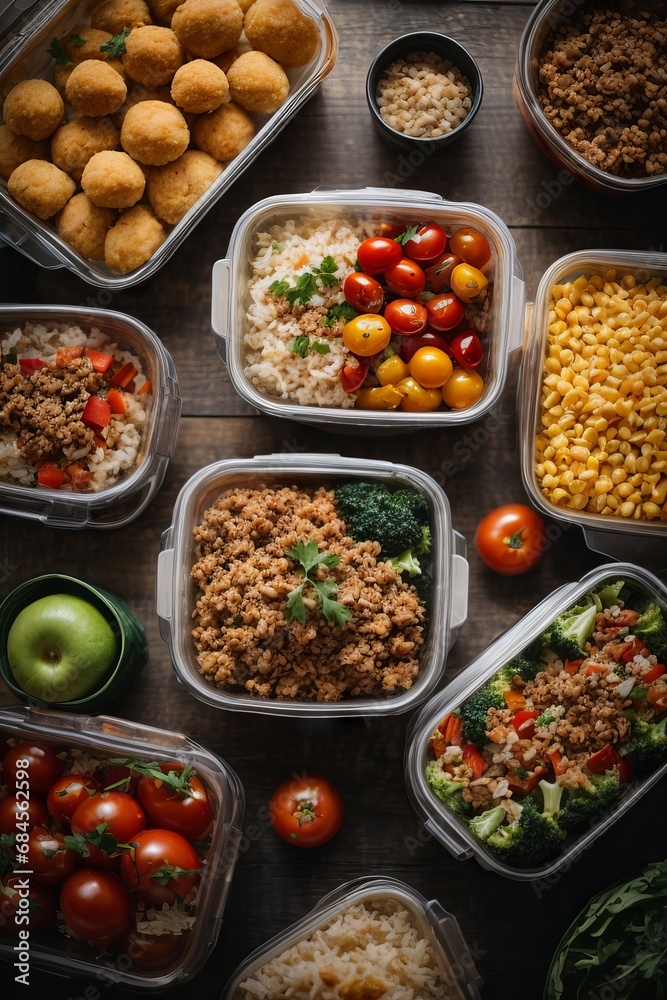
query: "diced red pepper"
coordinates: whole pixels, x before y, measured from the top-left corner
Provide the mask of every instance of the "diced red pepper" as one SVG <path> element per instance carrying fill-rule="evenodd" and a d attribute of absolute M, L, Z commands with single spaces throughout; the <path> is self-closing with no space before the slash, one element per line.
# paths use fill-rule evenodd
<path fill-rule="evenodd" d="M 19 361 L 20 370 L 23 375 L 28 375 L 47 367 L 47 362 L 39 358 L 21 358 Z"/>
<path fill-rule="evenodd" d="M 93 349 L 86 349 L 86 356 L 91 362 L 94 371 L 101 373 L 107 372 L 113 361 L 113 356 Z"/>
<path fill-rule="evenodd" d="M 661 663 L 657 663 L 643 675 L 641 679 L 642 683 L 649 684 L 658 679 L 666 672 L 666 666 Z"/>
<path fill-rule="evenodd" d="M 619 764 L 621 760 L 620 756 L 614 747 L 610 743 L 590 756 L 586 764 L 590 772 L 597 774 L 603 774 L 607 771 L 612 769 Z"/>
<path fill-rule="evenodd" d="M 564 663 L 564 671 L 570 675 L 574 675 L 579 672 L 579 669 L 583 663 L 583 659 L 566 659 Z"/>
<path fill-rule="evenodd" d="M 513 688 L 510 688 L 503 692 L 503 698 L 508 708 L 513 712 L 517 712 L 526 707 L 526 700 L 523 694 Z"/>
<path fill-rule="evenodd" d="M 68 479 L 74 490 L 83 490 L 93 478 L 93 473 L 83 467 L 81 462 L 76 461 L 69 464 L 64 470 L 66 478 Z"/>
<path fill-rule="evenodd" d="M 621 656 L 622 662 L 627 663 L 634 659 L 635 656 L 639 654 L 645 657 L 649 656 L 650 652 L 639 639 L 635 639 Z"/>
<path fill-rule="evenodd" d="M 119 386 L 122 388 L 126 388 L 131 381 L 138 373 L 137 369 L 131 362 L 127 362 L 116 374 L 112 375 L 111 382 L 115 385 Z"/>
<path fill-rule="evenodd" d="M 112 414 L 124 414 L 127 409 L 127 404 L 125 395 L 120 389 L 110 388 L 107 394 L 106 399 Z"/>
<path fill-rule="evenodd" d="M 463 762 L 467 764 L 471 767 L 473 774 L 473 779 L 476 780 L 482 776 L 489 766 L 484 760 L 479 750 L 475 744 L 467 743 L 462 746 L 462 756 Z"/>
<path fill-rule="evenodd" d="M 62 367 L 66 367 L 71 361 L 75 360 L 81 356 L 83 352 L 83 348 L 80 344 L 79 346 L 65 347 L 58 348 L 55 361 L 57 366 Z"/>
<path fill-rule="evenodd" d="M 109 424 L 111 417 L 111 409 L 109 403 L 104 399 L 98 396 L 90 396 L 87 401 L 81 419 L 83 424 L 97 432 L 102 430 Z"/>
<path fill-rule="evenodd" d="M 52 463 L 43 463 L 39 468 L 37 474 L 37 483 L 41 486 L 57 489 L 61 487 L 65 480 L 65 475 L 63 469 Z"/>
<path fill-rule="evenodd" d="M 567 764 L 563 764 L 563 754 L 555 747 L 548 751 L 549 760 L 556 776 L 563 774 L 567 769 Z"/>
<path fill-rule="evenodd" d="M 588 663 L 585 672 L 586 677 L 596 674 L 608 674 L 611 669 L 609 663 L 603 664 L 592 661 Z"/>
<path fill-rule="evenodd" d="M 525 777 L 520 777 L 515 770 L 510 770 L 507 776 L 508 785 L 510 790 L 516 794 L 529 794 L 537 785 L 547 772 L 547 768 L 542 765 L 538 765 L 534 771 L 528 771 Z"/>
<path fill-rule="evenodd" d="M 137 391 L 137 395 L 150 393 L 152 390 L 152 384 L 150 380 L 146 379 L 144 383 L 141 385 Z"/>
<path fill-rule="evenodd" d="M 534 736 L 535 730 L 534 721 L 542 714 L 538 711 L 533 709 L 524 709 L 516 714 L 510 721 L 511 724 L 521 739 L 530 739 Z"/>
<path fill-rule="evenodd" d="M 658 715 L 667 710 L 667 682 L 661 677 L 649 685 L 647 693 L 647 701 L 654 709 Z"/>
<path fill-rule="evenodd" d="M 628 782 L 632 776 L 634 769 L 632 762 L 629 758 L 621 756 L 619 760 L 618 768 L 619 774 L 619 783 L 624 784 Z"/>
<path fill-rule="evenodd" d="M 448 713 L 440 723 L 437 728 L 446 741 L 448 745 L 461 745 L 461 737 L 463 725 L 461 718 L 453 713 Z"/>
<path fill-rule="evenodd" d="M 94 438 L 94 441 L 97 448 L 101 448 L 105 451 L 107 448 L 107 443 L 105 439 L 100 435 L 96 434 Z"/>

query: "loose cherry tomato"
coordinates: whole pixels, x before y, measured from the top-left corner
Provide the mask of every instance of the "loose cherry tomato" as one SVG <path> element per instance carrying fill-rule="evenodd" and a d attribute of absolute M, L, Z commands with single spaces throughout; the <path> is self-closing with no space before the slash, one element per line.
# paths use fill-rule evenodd
<path fill-rule="evenodd" d="M 17 770 L 27 772 L 30 790 L 31 794 L 46 795 L 54 782 L 62 775 L 65 768 L 65 762 L 57 756 L 53 748 L 43 744 L 30 742 L 24 742 L 12 747 L 2 758 L 3 780 L 11 789 L 17 788 L 17 781 L 16 774 Z"/>
<path fill-rule="evenodd" d="M 428 412 L 437 409 L 441 402 L 441 393 L 437 390 L 424 388 L 414 377 L 410 376 L 403 379 L 397 384 L 396 388 L 403 393 L 403 399 L 400 404 L 400 409 L 407 412 Z"/>
<path fill-rule="evenodd" d="M 52 785 L 47 797 L 47 805 L 53 819 L 60 823 L 69 824 L 75 811 L 80 804 L 90 798 L 100 787 L 98 781 L 91 775 L 69 774 L 60 778 Z"/>
<path fill-rule="evenodd" d="M 136 835 L 129 850 L 122 855 L 120 863 L 120 876 L 131 890 L 138 890 L 142 899 L 159 904 L 172 902 L 176 898 L 184 900 L 199 882 L 201 871 L 201 860 L 191 843 L 179 834 L 163 829 L 151 828 Z"/>
<path fill-rule="evenodd" d="M 372 237 L 363 241 L 360 245 L 357 252 L 357 258 L 362 271 L 370 275 L 382 274 L 399 262 L 403 256 L 402 246 L 394 240 L 384 237 Z"/>
<path fill-rule="evenodd" d="M 433 389 L 441 387 L 448 380 L 452 373 L 452 364 L 448 355 L 439 349 L 431 347 L 421 347 L 413 356 L 409 364 L 410 375 L 417 380 L 421 386 L 427 389 Z"/>
<path fill-rule="evenodd" d="M 426 288 L 436 294 L 451 288 L 451 273 L 454 268 L 463 261 L 460 257 L 450 252 L 443 254 L 435 261 L 425 269 L 426 281 Z"/>
<path fill-rule="evenodd" d="M 510 504 L 499 507 L 487 514 L 478 525 L 475 537 L 476 546 L 481 559 L 496 572 L 502 575 L 517 575 L 532 569 L 541 559 L 546 546 L 546 529 L 543 521 L 533 509 L 522 504 Z"/>
<path fill-rule="evenodd" d="M 429 326 L 438 331 L 448 331 L 453 329 L 461 322 L 465 315 L 465 307 L 462 301 L 452 292 L 447 292 L 435 296 L 428 301 L 426 306 L 428 317 Z"/>
<path fill-rule="evenodd" d="M 450 341 L 450 348 L 452 356 L 462 365 L 467 368 L 474 368 L 478 366 L 482 360 L 483 356 L 483 349 L 481 341 L 475 331 L 471 330 L 467 330 L 455 335 Z"/>
<path fill-rule="evenodd" d="M 24 813 L 28 812 L 28 824 L 29 828 L 46 825 L 49 821 L 49 815 L 45 804 L 38 798 L 34 796 L 27 800 L 23 798 L 19 799 L 14 795 L 9 795 L 0 802 L 0 833 L 9 835 L 18 833 L 17 823 L 21 822 L 21 830 L 25 821 Z"/>
<path fill-rule="evenodd" d="M 481 397 L 484 390 L 484 382 L 480 374 L 471 369 L 464 369 L 455 367 L 451 376 L 442 388 L 442 396 L 444 403 L 453 409 L 464 409 L 470 407 Z"/>
<path fill-rule="evenodd" d="M 454 268 L 451 275 L 451 289 L 463 302 L 468 303 L 481 301 L 485 297 L 489 279 L 478 269 L 466 263 L 461 263 Z"/>
<path fill-rule="evenodd" d="M 447 239 L 444 229 L 436 223 L 431 222 L 419 227 L 414 235 L 403 243 L 403 251 L 408 258 L 423 263 L 431 262 L 444 252 Z"/>
<path fill-rule="evenodd" d="M 62 881 L 75 869 L 77 862 L 77 856 L 74 851 L 66 847 L 63 835 L 58 832 L 53 833 L 43 826 L 38 826 L 31 831 L 27 840 L 29 865 L 35 879 L 39 882 L 46 884 L 54 884 Z"/>
<path fill-rule="evenodd" d="M 140 782 L 137 795 L 152 822 L 167 830 L 177 833 L 190 841 L 196 841 L 206 836 L 213 824 L 213 820 L 207 791 L 199 778 L 185 770 L 184 765 L 177 763 L 162 763 L 159 768 L 166 778 L 144 776 Z"/>
<path fill-rule="evenodd" d="M 81 834 L 87 842 L 88 855 L 85 862 L 96 867 L 113 867 L 115 850 L 113 839 L 119 844 L 127 844 L 138 833 L 145 828 L 146 820 L 144 811 L 134 797 L 123 792 L 115 791 L 97 793 L 80 804 L 72 816 L 71 827 L 73 834 Z M 97 829 L 100 825 L 104 826 L 101 840 Z"/>
<path fill-rule="evenodd" d="M 53 922 L 56 912 L 54 892 L 50 887 L 39 882 L 24 878 L 20 873 L 6 876 L 0 880 L 0 928 L 14 935 L 18 935 L 21 929 L 36 933 L 44 930 Z"/>
<path fill-rule="evenodd" d="M 270 800 L 269 810 L 271 823 L 278 834 L 289 843 L 304 847 L 316 847 L 331 839 L 340 829 L 343 819 L 343 804 L 341 796 L 328 780 L 318 775 L 305 774 L 287 780 L 277 788 Z"/>
<path fill-rule="evenodd" d="M 381 386 L 392 385 L 396 385 L 403 378 L 407 377 L 409 373 L 408 367 L 398 354 L 392 354 L 381 363 L 376 369 L 375 373 Z"/>
<path fill-rule="evenodd" d="M 447 353 L 449 349 L 447 341 L 437 334 L 426 331 L 425 333 L 415 336 L 410 336 L 401 338 L 399 349 L 401 357 L 407 364 L 417 350 L 425 346 L 437 348 Z"/>
<path fill-rule="evenodd" d="M 72 934 L 86 941 L 95 948 L 105 948 L 122 935 L 133 922 L 133 908 L 129 891 L 120 879 L 112 873 L 85 867 L 73 873 L 64 881 L 60 895 L 60 908 L 65 924 Z"/>
<path fill-rule="evenodd" d="M 361 388 L 367 377 L 370 366 L 370 362 L 368 358 L 358 358 L 351 354 L 346 361 L 341 371 L 340 379 L 343 390 L 349 393 L 354 393 Z"/>
<path fill-rule="evenodd" d="M 344 325 L 342 337 L 345 347 L 354 354 L 369 357 L 382 351 L 388 344 L 391 338 L 391 329 L 388 322 L 381 316 L 373 314 L 365 314 L 354 318 Z"/>
<path fill-rule="evenodd" d="M 170 964 L 183 949 L 184 944 L 187 939 L 187 934 L 148 934 L 137 931 L 136 926 L 121 937 L 114 947 L 119 954 L 128 955 L 134 966 L 142 968 L 154 968 Z"/>
<path fill-rule="evenodd" d="M 457 255 L 465 262 L 472 265 L 476 268 L 482 268 L 489 260 L 491 256 L 491 246 L 485 236 L 471 227 L 462 227 L 451 236 L 449 242 L 450 250 Z"/>
<path fill-rule="evenodd" d="M 426 326 L 427 320 L 427 310 L 425 306 L 418 302 L 405 298 L 400 298 L 392 301 L 388 304 L 384 312 L 384 317 L 388 323 L 393 333 L 401 335 L 416 335 L 422 332 Z"/>
<path fill-rule="evenodd" d="M 343 292 L 346 300 L 355 309 L 361 313 L 378 313 L 382 307 L 384 299 L 382 287 L 376 279 L 360 272 L 352 272 L 345 279 L 343 286 Z"/>
<path fill-rule="evenodd" d="M 418 264 L 405 257 L 384 272 L 385 281 L 390 290 L 400 297 L 415 298 L 424 290 L 426 278 L 423 270 Z"/>

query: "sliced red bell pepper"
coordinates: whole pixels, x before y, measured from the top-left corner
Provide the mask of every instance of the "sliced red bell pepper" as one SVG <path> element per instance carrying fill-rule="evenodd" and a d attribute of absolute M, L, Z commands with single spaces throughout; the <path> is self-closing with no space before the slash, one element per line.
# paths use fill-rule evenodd
<path fill-rule="evenodd" d="M 146 379 L 146 381 L 141 385 L 137 391 L 137 395 L 150 393 L 152 390 L 152 384 L 150 380 Z"/>
<path fill-rule="evenodd" d="M 649 651 L 639 639 L 634 639 L 627 650 L 622 654 L 621 658 L 624 663 L 627 663 L 634 659 L 635 656 L 639 654 L 645 657 L 650 655 Z"/>
<path fill-rule="evenodd" d="M 523 709 L 516 714 L 510 721 L 510 723 L 521 739 L 530 739 L 534 736 L 535 730 L 534 721 L 542 714 L 538 711 L 533 709 Z"/>
<path fill-rule="evenodd" d="M 94 371 L 101 373 L 107 372 L 113 361 L 113 356 L 93 349 L 86 349 L 85 355 L 91 362 Z"/>
<path fill-rule="evenodd" d="M 570 675 L 574 675 L 579 672 L 579 669 L 583 663 L 583 659 L 566 659 L 564 663 L 564 671 Z"/>
<path fill-rule="evenodd" d="M 83 467 L 81 462 L 77 461 L 69 464 L 64 470 L 66 479 L 70 482 L 74 490 L 83 490 L 93 478 L 93 473 Z"/>
<path fill-rule="evenodd" d="M 65 475 L 63 470 L 53 463 L 43 463 L 39 468 L 37 474 L 37 483 L 41 486 L 57 489 L 61 487 L 65 480 Z"/>
<path fill-rule="evenodd" d="M 102 430 L 109 424 L 111 417 L 111 409 L 109 403 L 104 399 L 98 396 L 90 396 L 87 401 L 81 417 L 82 422 L 86 426 L 97 432 Z"/>
<path fill-rule="evenodd" d="M 529 794 L 537 785 L 547 772 L 547 768 L 542 765 L 538 765 L 534 771 L 526 771 L 525 776 L 521 776 L 514 770 L 510 770 L 507 776 L 508 785 L 510 790 L 516 794 Z"/>
<path fill-rule="evenodd" d="M 560 775 L 566 772 L 568 765 L 563 763 L 563 754 L 555 747 L 548 751 L 549 760 L 556 776 Z"/>
<path fill-rule="evenodd" d="M 664 674 L 667 668 L 663 663 L 657 663 L 643 675 L 641 679 L 642 683 L 649 684 L 658 679 Z"/>
<path fill-rule="evenodd" d="M 95 445 L 97 448 L 101 448 L 105 451 L 107 448 L 107 443 L 105 439 L 100 435 L 96 434 L 94 438 Z"/>
<path fill-rule="evenodd" d="M 55 362 L 58 367 L 66 367 L 71 361 L 75 360 L 81 356 L 83 352 L 83 348 L 80 344 L 79 346 L 61 347 L 57 350 Z"/>
<path fill-rule="evenodd" d="M 462 748 L 462 756 L 463 762 L 467 764 L 471 767 L 473 774 L 473 780 L 480 778 L 488 768 L 489 765 L 485 762 L 477 746 L 471 743 L 465 743 Z"/>
<path fill-rule="evenodd" d="M 612 769 L 619 764 L 621 760 L 620 756 L 614 747 L 610 743 L 590 756 L 586 764 L 590 772 L 597 774 L 603 774 L 607 771 Z"/>
<path fill-rule="evenodd" d="M 116 373 L 112 376 L 111 381 L 113 384 L 122 388 L 126 388 L 138 372 L 137 368 L 130 362 L 128 362 Z"/>
<path fill-rule="evenodd" d="M 503 698 L 508 708 L 513 712 L 517 712 L 526 707 L 526 700 L 523 694 L 513 688 L 510 688 L 503 692 Z"/>
<path fill-rule="evenodd" d="M 124 414 L 127 409 L 127 404 L 125 395 L 120 389 L 110 388 L 107 394 L 106 399 L 112 414 Z"/>
<path fill-rule="evenodd" d="M 39 358 L 21 358 L 19 361 L 20 370 L 23 375 L 28 375 L 47 367 L 47 362 Z"/>
<path fill-rule="evenodd" d="M 621 756 L 619 760 L 618 768 L 619 774 L 619 783 L 624 784 L 628 782 L 632 776 L 634 769 L 632 762 L 629 758 Z"/>
<path fill-rule="evenodd" d="M 647 693 L 647 701 L 653 707 L 658 715 L 667 710 L 667 682 L 661 677 L 649 685 Z"/>

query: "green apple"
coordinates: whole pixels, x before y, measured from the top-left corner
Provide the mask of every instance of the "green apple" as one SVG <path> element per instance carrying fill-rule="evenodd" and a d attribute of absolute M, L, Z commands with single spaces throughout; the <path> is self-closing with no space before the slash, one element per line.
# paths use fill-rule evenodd
<path fill-rule="evenodd" d="M 111 625 L 93 605 L 79 597 L 68 594 L 56 594 L 41 598 L 27 606 L 19 613 L 9 629 L 7 640 L 7 658 L 16 682 L 27 694 L 46 702 L 63 702 L 81 698 L 97 689 L 105 675 L 117 660 L 117 640 Z"/>

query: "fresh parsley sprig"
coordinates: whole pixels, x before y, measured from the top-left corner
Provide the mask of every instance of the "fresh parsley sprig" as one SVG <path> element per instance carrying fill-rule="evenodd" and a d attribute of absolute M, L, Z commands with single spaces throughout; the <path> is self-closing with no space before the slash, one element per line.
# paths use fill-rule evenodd
<path fill-rule="evenodd" d="M 395 237 L 395 241 L 401 245 L 403 245 L 413 237 L 417 232 L 419 227 L 417 225 L 413 225 L 408 227 L 404 232 L 399 235 Z"/>
<path fill-rule="evenodd" d="M 293 340 L 291 346 L 291 351 L 304 359 L 308 354 L 313 352 L 324 355 L 330 352 L 330 345 L 324 342 L 316 340 L 311 341 L 308 335 L 301 335 Z"/>
<path fill-rule="evenodd" d="M 287 602 L 287 617 L 298 621 L 304 626 L 306 622 L 306 608 L 303 598 L 304 591 L 309 585 L 313 587 L 318 597 L 322 612 L 325 618 L 342 628 L 349 622 L 353 615 L 350 609 L 340 604 L 335 598 L 338 589 L 336 582 L 330 579 L 320 580 L 312 577 L 311 573 L 321 565 L 332 569 L 340 564 L 340 556 L 320 550 L 316 541 L 312 540 L 307 543 L 300 541 L 286 553 L 294 562 L 300 563 L 304 578 L 302 583 L 290 593 Z"/>
<path fill-rule="evenodd" d="M 342 319 L 347 322 L 355 318 L 359 313 L 346 301 L 331 307 L 327 312 L 324 326 L 329 328 L 334 326 L 337 321 Z"/>
<path fill-rule="evenodd" d="M 53 37 L 47 51 L 55 59 L 57 64 L 65 66 L 74 66 L 74 62 L 66 53 L 57 37 Z"/>
<path fill-rule="evenodd" d="M 100 51 L 108 54 L 109 58 L 118 58 L 125 54 L 126 50 L 126 40 L 131 31 L 129 27 L 124 27 L 120 33 L 114 36 L 99 46 Z"/>
<path fill-rule="evenodd" d="M 333 256 L 326 256 L 322 260 L 320 265 L 297 275 L 292 287 L 288 278 L 276 280 L 269 287 L 269 291 L 277 297 L 285 297 L 289 303 L 291 307 L 298 304 L 305 305 L 310 301 L 318 289 L 318 285 L 329 287 L 337 284 L 339 280 L 336 276 L 339 268 Z"/>

